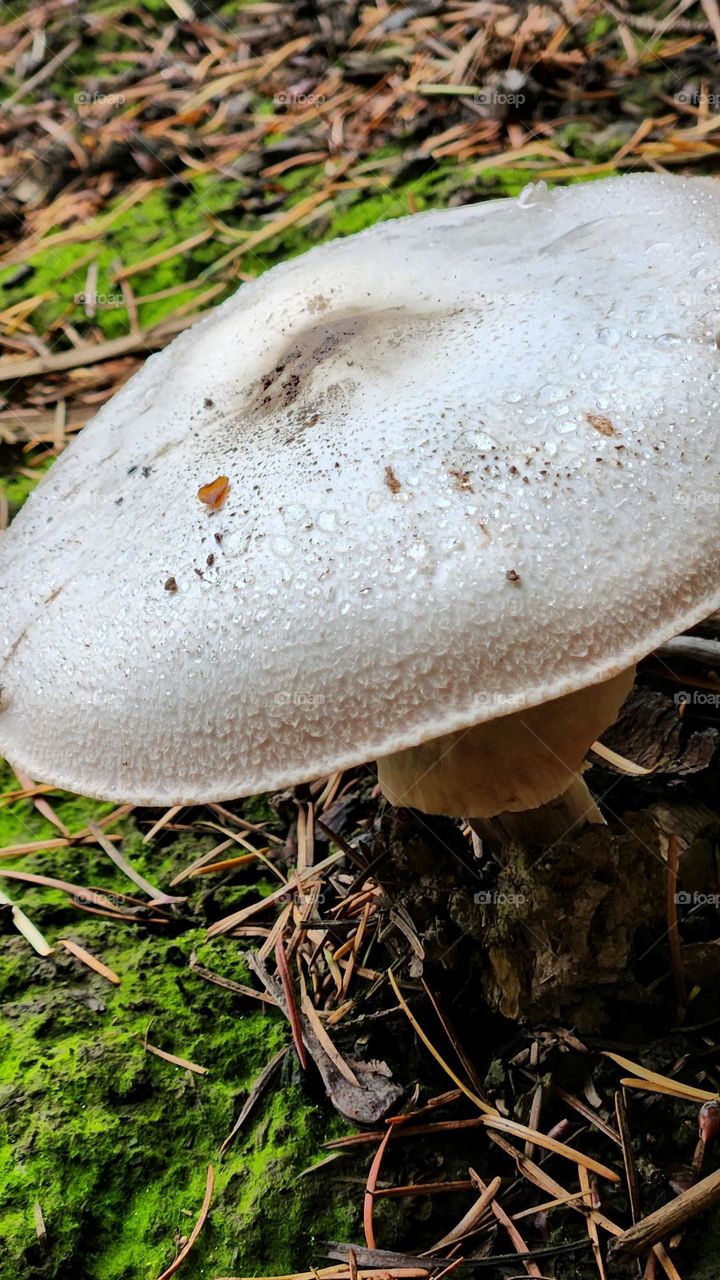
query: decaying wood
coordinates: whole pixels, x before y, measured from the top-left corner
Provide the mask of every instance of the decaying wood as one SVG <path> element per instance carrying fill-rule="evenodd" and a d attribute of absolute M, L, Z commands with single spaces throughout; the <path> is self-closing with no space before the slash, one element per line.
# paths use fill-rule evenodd
<path fill-rule="evenodd" d="M 609 1247 L 609 1256 L 613 1262 L 625 1262 L 641 1255 L 654 1245 L 718 1203 L 720 1199 L 720 1171 L 716 1171 L 687 1190 L 663 1207 L 634 1225 L 613 1241 Z"/>

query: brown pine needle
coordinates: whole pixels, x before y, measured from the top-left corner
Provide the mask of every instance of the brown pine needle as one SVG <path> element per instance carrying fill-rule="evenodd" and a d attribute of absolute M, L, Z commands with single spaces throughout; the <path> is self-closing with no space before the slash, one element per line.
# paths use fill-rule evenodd
<path fill-rule="evenodd" d="M 69 839 L 71 834 L 64 822 L 60 819 L 48 801 L 42 797 L 35 788 L 33 781 L 23 772 L 16 767 L 14 771 L 17 778 L 28 793 L 33 805 L 42 816 L 59 830 L 63 836 Z"/>
<path fill-rule="evenodd" d="M 653 1253 L 663 1268 L 669 1280 L 683 1280 L 676 1268 L 674 1263 L 661 1243 L 657 1243 L 653 1249 Z"/>
<path fill-rule="evenodd" d="M 302 873 L 297 873 L 268 895 L 215 922 L 208 928 L 207 935 L 209 939 L 231 931 L 254 915 L 262 912 L 278 901 L 283 900 L 299 887 L 306 887 L 344 856 L 340 852 L 327 858 L 322 862 Z"/>
<path fill-rule="evenodd" d="M 181 812 L 182 806 L 177 805 L 169 808 L 155 824 L 150 829 L 143 838 L 143 844 L 150 844 L 156 835 Z"/>
<path fill-rule="evenodd" d="M 354 1072 L 338 1050 L 327 1032 L 308 994 L 302 972 L 300 972 L 301 996 L 301 1007 L 317 1039 L 327 1055 L 341 1075 L 354 1087 L 360 1088 L 361 1084 Z"/>
<path fill-rule="evenodd" d="M 649 1085 L 654 1086 L 647 1091 L 669 1094 L 692 1101 L 719 1101 L 719 1094 L 696 1088 L 650 1070 L 622 1056 L 605 1050 L 604 1055 L 620 1066 L 632 1071 L 637 1078 L 620 1081 L 626 1086 L 638 1088 Z"/>
<path fill-rule="evenodd" d="M 70 847 L 75 844 L 87 845 L 96 843 L 94 836 L 84 836 L 79 832 L 68 838 L 61 837 L 15 844 L 10 846 L 6 846 L 0 849 L 0 859 L 9 859 L 24 855 Z M 122 837 L 118 835 L 106 837 L 111 841 L 120 841 Z"/>
<path fill-rule="evenodd" d="M 535 1144 L 564 1157 L 612 1182 L 620 1182 L 620 1176 L 610 1168 L 539 1131 L 534 1130 L 514 1120 L 497 1115 L 483 1117 L 483 1124 L 489 1128 L 525 1139 L 530 1138 Z"/>
<path fill-rule="evenodd" d="M 345 1264 L 335 1265 L 322 1268 L 315 1268 L 309 1271 L 292 1273 L 276 1276 L 252 1277 L 217 1277 L 216 1280 L 350 1280 L 349 1266 Z M 381 1272 L 376 1268 L 357 1271 L 357 1280 L 378 1280 L 382 1276 L 387 1276 L 395 1280 L 419 1280 L 429 1274 L 426 1268 L 394 1267 L 390 1268 L 384 1267 Z"/>
<path fill-rule="evenodd" d="M 437 1051 L 430 1040 L 417 1021 L 405 1000 L 392 970 L 388 970 L 388 978 L 398 1001 L 420 1039 L 446 1073 L 466 1096 L 482 1111 L 490 1116 L 497 1116 L 496 1110 L 470 1090 Z"/>
<path fill-rule="evenodd" d="M 363 1213 L 363 1221 L 366 1244 L 369 1249 L 377 1249 L 373 1221 L 374 1195 L 384 1154 L 391 1137 L 395 1131 L 395 1127 L 389 1127 L 383 1137 L 372 1161 L 368 1174 L 364 1198 Z"/>
<path fill-rule="evenodd" d="M 445 1193 L 454 1193 L 473 1189 L 473 1184 L 468 1180 L 455 1180 L 451 1181 L 403 1184 L 399 1186 L 382 1188 L 375 1191 L 375 1198 L 395 1198 L 421 1196 L 426 1196 Z"/>
<path fill-rule="evenodd" d="M 588 1171 L 580 1165 L 578 1170 L 580 1185 L 584 1198 L 589 1210 L 586 1216 L 586 1223 L 589 1237 L 591 1241 L 596 1265 L 600 1280 L 607 1280 L 606 1272 L 600 1242 L 598 1227 L 594 1216 L 593 1207 L 592 1191 Z"/>
<path fill-rule="evenodd" d="M 625 1173 L 631 1212 L 632 1221 L 636 1222 L 641 1216 L 641 1211 L 637 1171 L 632 1145 L 626 1104 L 624 1094 L 619 1089 L 615 1095 L 615 1108 L 622 1148 Z"/>
<path fill-rule="evenodd" d="M 426 1250 L 422 1256 L 426 1256 L 445 1248 L 476 1232 L 479 1228 L 502 1184 L 502 1179 L 496 1176 L 480 1194 L 476 1202 L 455 1227 L 445 1235 L 430 1249 Z M 471 1180 L 469 1186 L 475 1185 Z"/>
<path fill-rule="evenodd" d="M 146 1038 L 140 1040 L 145 1050 L 155 1056 L 171 1064 L 200 1075 L 207 1074 L 208 1068 L 201 1066 L 183 1058 L 163 1050 L 149 1043 Z"/>
<path fill-rule="evenodd" d="M 278 973 L 280 977 L 286 1002 L 289 1020 L 293 1039 L 301 1066 L 306 1072 L 308 1067 L 307 1057 L 302 1036 L 302 1029 L 292 980 L 282 939 L 278 938 L 275 947 L 275 955 Z"/>
<path fill-rule="evenodd" d="M 198 1219 L 184 1247 L 167 1269 L 161 1275 L 157 1280 L 168 1280 L 178 1269 L 191 1251 L 201 1231 L 209 1212 L 214 1186 L 214 1172 L 213 1165 L 208 1165 L 205 1195 Z"/>
<path fill-rule="evenodd" d="M 185 902 L 185 898 L 168 895 L 153 885 L 134 868 L 127 861 L 122 853 L 111 844 L 108 838 L 96 823 L 88 822 L 88 828 L 100 846 L 119 870 L 148 896 L 154 903 L 167 905 Z"/>
<path fill-rule="evenodd" d="M 111 969 L 81 946 L 70 939 L 61 938 L 57 941 L 86 966 L 115 985 L 121 984 L 121 978 Z"/>
<path fill-rule="evenodd" d="M 484 1122 L 482 1117 L 461 1120 L 440 1122 L 427 1125 L 402 1126 L 402 1137 L 423 1137 L 435 1135 L 452 1133 L 459 1130 L 480 1128 Z M 322 1145 L 329 1150 L 339 1150 L 380 1140 L 384 1136 L 382 1131 L 369 1131 L 327 1141 Z M 400 1125 L 391 1124 L 392 1128 Z"/>
<path fill-rule="evenodd" d="M 490 1207 L 496 1218 L 506 1231 L 520 1258 L 525 1254 L 529 1253 L 528 1246 L 512 1220 L 494 1197 L 489 1199 Z M 527 1274 L 542 1280 L 542 1273 L 537 1263 L 531 1260 L 526 1260 L 524 1264 Z M 474 1183 L 483 1194 L 487 1195 L 489 1188 L 472 1168 L 468 1171 Z"/>
<path fill-rule="evenodd" d="M 213 849 L 202 855 L 180 871 L 170 882 L 170 888 L 174 887 L 185 879 L 189 877 L 199 868 L 208 864 L 217 859 L 219 855 L 233 846 L 233 841 L 229 839 L 217 844 Z"/>
<path fill-rule="evenodd" d="M 185 873 L 189 878 L 196 878 L 211 874 L 236 868 L 247 865 L 257 860 L 258 855 L 255 853 L 250 854 L 248 853 L 230 858 L 205 864 Z"/>

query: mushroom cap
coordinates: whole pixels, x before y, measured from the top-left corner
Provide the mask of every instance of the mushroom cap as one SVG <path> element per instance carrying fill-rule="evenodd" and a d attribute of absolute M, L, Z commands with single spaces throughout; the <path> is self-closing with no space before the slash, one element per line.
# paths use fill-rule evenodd
<path fill-rule="evenodd" d="M 0 751 L 31 776 L 94 796 L 152 804 L 200 802 L 278 788 L 390 753 L 603 681 L 720 606 L 720 395 L 720 185 L 712 180 L 639 175 L 553 190 L 530 188 L 520 197 L 393 220 L 290 260 L 248 285 L 143 366 L 60 457 L 0 542 Z M 200 501 L 197 490 L 225 475 L 230 483 L 218 502 Z"/>

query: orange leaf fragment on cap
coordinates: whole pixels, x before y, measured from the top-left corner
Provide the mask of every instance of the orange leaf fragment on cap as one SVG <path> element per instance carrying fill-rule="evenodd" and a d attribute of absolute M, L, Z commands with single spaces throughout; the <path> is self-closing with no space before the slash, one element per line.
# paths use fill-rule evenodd
<path fill-rule="evenodd" d="M 229 480 L 227 476 L 220 476 L 211 482 L 201 486 L 198 491 L 198 497 L 200 501 L 206 505 L 212 510 L 218 510 L 224 502 L 227 496 L 229 489 Z"/>

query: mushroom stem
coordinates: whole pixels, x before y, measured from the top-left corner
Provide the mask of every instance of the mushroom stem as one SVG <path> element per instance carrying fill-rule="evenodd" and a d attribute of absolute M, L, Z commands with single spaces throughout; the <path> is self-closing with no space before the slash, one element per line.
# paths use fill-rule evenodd
<path fill-rule="evenodd" d="M 578 772 L 589 747 L 615 719 L 634 679 L 634 668 L 623 670 L 607 680 L 513 714 L 489 720 L 380 759 L 378 763 L 379 780 L 386 798 L 396 805 L 459 817 L 472 815 L 475 820 L 536 811 L 554 801 L 551 828 L 564 821 L 564 830 L 581 820 L 598 821 L 599 814 Z"/>
<path fill-rule="evenodd" d="M 503 847 L 510 842 L 547 845 L 554 843 L 585 824 L 607 825 L 581 774 L 577 774 L 566 791 L 554 799 L 535 809 L 522 812 L 506 812 L 491 818 L 467 818 L 468 824 L 485 843 L 493 847 Z"/>

